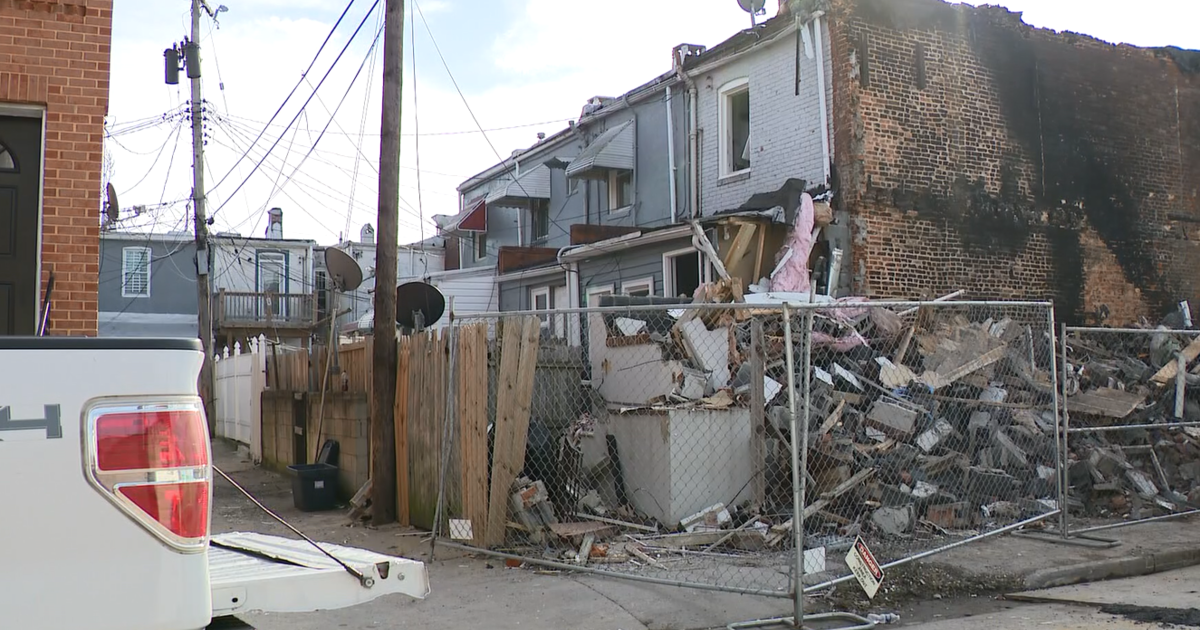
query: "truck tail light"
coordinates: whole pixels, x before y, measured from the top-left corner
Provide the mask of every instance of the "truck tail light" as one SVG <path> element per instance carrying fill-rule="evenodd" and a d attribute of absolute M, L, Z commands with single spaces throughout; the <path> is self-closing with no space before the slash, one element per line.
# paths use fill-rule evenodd
<path fill-rule="evenodd" d="M 207 424 L 201 403 L 194 398 L 176 402 L 130 401 L 106 403 L 92 407 L 87 414 L 85 460 L 90 481 L 115 505 L 161 540 L 180 551 L 200 551 L 207 546 L 211 507 L 211 462 Z"/>

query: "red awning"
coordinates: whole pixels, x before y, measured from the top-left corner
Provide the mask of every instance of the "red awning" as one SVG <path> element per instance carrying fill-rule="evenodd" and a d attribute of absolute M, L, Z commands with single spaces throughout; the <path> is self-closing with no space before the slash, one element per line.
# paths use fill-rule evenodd
<path fill-rule="evenodd" d="M 484 199 L 480 199 L 473 207 L 462 214 L 456 229 L 462 231 L 483 232 L 487 232 L 487 206 Z"/>

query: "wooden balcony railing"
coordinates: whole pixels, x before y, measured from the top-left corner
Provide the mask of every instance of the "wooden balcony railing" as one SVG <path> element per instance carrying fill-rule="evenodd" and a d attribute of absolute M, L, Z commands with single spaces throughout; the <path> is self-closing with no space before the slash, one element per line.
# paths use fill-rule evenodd
<path fill-rule="evenodd" d="M 317 300 L 315 294 L 240 292 L 220 291 L 214 295 L 213 310 L 216 326 L 220 328 L 309 328 L 315 325 L 317 320 Z"/>

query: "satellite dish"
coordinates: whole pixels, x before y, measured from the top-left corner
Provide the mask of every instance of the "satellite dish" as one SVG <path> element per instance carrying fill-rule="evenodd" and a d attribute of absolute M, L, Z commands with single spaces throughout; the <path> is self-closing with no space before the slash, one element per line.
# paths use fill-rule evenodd
<path fill-rule="evenodd" d="M 117 194 L 115 188 L 110 181 L 106 186 L 107 200 L 105 207 L 105 213 L 109 223 L 114 223 L 118 221 L 120 216 L 120 211 Z"/>
<path fill-rule="evenodd" d="M 342 250 L 331 247 L 325 250 L 325 261 L 327 270 L 335 290 L 342 292 L 353 291 L 359 287 L 363 280 L 363 273 L 359 264 L 352 257 Z"/>
<path fill-rule="evenodd" d="M 446 304 L 444 296 L 436 287 L 422 282 L 410 282 L 397 287 L 396 316 L 397 323 L 405 328 L 414 329 L 418 328 L 414 316 L 414 312 L 420 312 L 423 320 L 423 327 L 431 326 L 441 319 L 445 311 Z"/>
<path fill-rule="evenodd" d="M 765 8 L 765 0 L 738 0 L 738 3 L 742 10 L 755 15 L 762 13 Z"/>

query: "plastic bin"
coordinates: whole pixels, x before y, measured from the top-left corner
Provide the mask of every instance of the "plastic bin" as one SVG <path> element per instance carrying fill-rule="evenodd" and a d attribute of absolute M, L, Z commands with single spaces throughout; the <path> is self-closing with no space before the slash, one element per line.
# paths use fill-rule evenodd
<path fill-rule="evenodd" d="M 323 511 L 335 509 L 337 505 L 337 481 L 338 467 L 327 464 L 306 464 L 302 465 L 292 465 L 288 467 L 293 472 L 292 483 L 293 502 L 296 508 L 306 512 Z"/>

